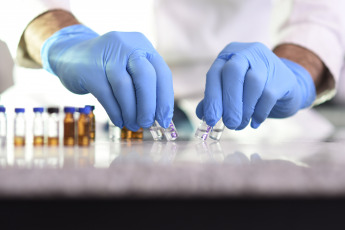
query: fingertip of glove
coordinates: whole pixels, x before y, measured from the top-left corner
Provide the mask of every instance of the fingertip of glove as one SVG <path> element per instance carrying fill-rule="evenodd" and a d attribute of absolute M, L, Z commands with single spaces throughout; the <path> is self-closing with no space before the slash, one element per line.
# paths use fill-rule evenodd
<path fill-rule="evenodd" d="M 261 124 L 256 122 L 253 120 L 252 119 L 251 126 L 252 128 L 257 129 Z"/>

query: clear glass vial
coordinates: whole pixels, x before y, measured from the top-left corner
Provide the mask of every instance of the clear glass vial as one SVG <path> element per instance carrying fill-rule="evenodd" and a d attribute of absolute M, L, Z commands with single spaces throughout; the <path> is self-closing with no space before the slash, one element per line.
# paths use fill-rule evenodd
<path fill-rule="evenodd" d="M 203 118 L 202 121 L 201 121 L 199 126 L 196 131 L 195 136 L 197 138 L 203 140 L 201 141 L 205 141 L 208 137 L 211 131 L 212 131 L 212 127 L 206 124 L 206 122 Z"/>
<path fill-rule="evenodd" d="M 14 120 L 14 145 L 17 146 L 23 146 L 25 145 L 26 133 L 26 121 L 24 113 L 25 113 L 25 109 L 23 108 L 15 108 L 15 112 L 16 114 Z"/>
<path fill-rule="evenodd" d="M 77 126 L 78 126 L 78 145 L 81 146 L 89 146 L 90 144 L 90 138 L 89 134 L 90 122 L 89 116 L 88 116 L 90 112 L 90 108 L 88 107 L 84 107 L 86 108 L 79 108 L 79 113 L 80 113 Z"/>
<path fill-rule="evenodd" d="M 196 137 L 204 141 L 210 136 L 210 138 L 214 140 L 219 141 L 224 130 L 224 126 L 225 127 L 221 119 L 217 122 L 215 126 L 212 127 L 212 126 L 207 125 L 206 121 L 203 119 L 200 124 L 197 130 L 196 129 L 195 137 Z"/>
<path fill-rule="evenodd" d="M 212 129 L 211 133 L 209 135 L 210 138 L 214 140 L 219 141 L 221 137 L 224 130 L 225 126 L 221 118 Z"/>
<path fill-rule="evenodd" d="M 2 146 L 6 145 L 7 131 L 7 121 L 6 112 L 6 108 L 2 106 L 0 106 L 0 146 Z"/>
<path fill-rule="evenodd" d="M 90 125 L 90 130 L 89 128 L 90 136 L 90 141 L 95 141 L 96 131 L 96 126 L 95 115 L 93 111 L 94 111 L 95 107 L 95 106 L 90 105 L 86 105 L 85 107 L 89 107 L 91 112 L 89 113 Z"/>
<path fill-rule="evenodd" d="M 153 125 L 150 127 L 150 131 L 152 136 L 154 140 L 163 140 L 163 134 L 167 141 L 173 141 L 177 139 L 178 137 L 178 133 L 174 124 L 173 121 L 170 122 L 169 127 L 165 129 L 159 125 L 159 124 L 156 120 Z"/>
<path fill-rule="evenodd" d="M 74 146 L 76 142 L 76 138 L 75 127 L 76 125 L 74 117 L 75 109 L 74 107 L 64 107 L 65 118 L 64 119 L 64 133 L 63 140 L 64 146 Z"/>
<path fill-rule="evenodd" d="M 50 107 L 47 109 L 48 115 L 48 125 L 47 130 L 48 142 L 48 146 L 58 146 L 59 144 L 59 108 L 55 107 Z"/>
<path fill-rule="evenodd" d="M 43 146 L 44 144 L 44 121 L 43 116 L 44 108 L 42 107 L 35 107 L 37 108 L 33 108 L 34 115 L 33 126 L 33 145 L 36 146 Z"/>

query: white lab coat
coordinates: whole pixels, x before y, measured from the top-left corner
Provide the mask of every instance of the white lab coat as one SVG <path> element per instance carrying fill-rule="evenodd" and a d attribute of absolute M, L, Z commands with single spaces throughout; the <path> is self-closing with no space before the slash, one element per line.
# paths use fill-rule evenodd
<path fill-rule="evenodd" d="M 20 38 L 28 23 L 38 15 L 50 9 L 61 8 L 71 10 L 80 21 L 101 34 L 112 30 L 121 31 L 139 31 L 143 33 L 149 38 L 166 61 L 172 70 L 174 79 L 174 89 L 176 98 L 201 98 L 203 93 L 206 72 L 219 52 L 229 43 L 234 41 L 247 42 L 261 42 L 270 47 L 280 43 L 293 43 L 310 49 L 322 59 L 330 73 L 326 92 L 317 100 L 321 101 L 332 97 L 338 84 L 345 75 L 340 73 L 344 63 L 345 39 L 345 20 L 341 10 L 344 9 L 345 1 L 341 0 L 199 0 L 145 0 L 112 1 L 102 0 L 95 1 L 77 0 L 24 0 L 26 1 L 13 0 L 0 3 L 0 37 L 7 42 L 13 55 L 19 65 L 34 67 L 33 63 L 25 56 L 25 45 L 21 44 L 18 48 Z M 35 75 L 49 75 L 45 72 L 38 74 Z M 62 90 L 68 96 L 70 101 L 71 95 Z M 54 81 L 58 81 L 55 77 Z"/>

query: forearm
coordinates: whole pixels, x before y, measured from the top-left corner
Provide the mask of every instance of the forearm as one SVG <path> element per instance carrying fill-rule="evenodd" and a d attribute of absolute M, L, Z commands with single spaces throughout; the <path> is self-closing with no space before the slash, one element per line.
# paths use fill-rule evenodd
<path fill-rule="evenodd" d="M 291 44 L 282 44 L 274 48 L 273 52 L 279 57 L 288 59 L 304 67 L 310 74 L 313 79 L 317 92 L 322 91 L 322 83 L 325 81 L 327 69 L 321 59 L 315 54 L 309 50 L 297 45 Z"/>
<path fill-rule="evenodd" d="M 45 13 L 41 15 L 36 18 L 29 24 L 24 33 L 24 40 L 26 44 L 28 53 L 33 60 L 39 64 L 42 65 L 40 50 L 42 46 L 46 39 L 47 39 L 53 34 L 57 31 L 63 28 L 71 25 L 80 24 L 80 23 L 70 12 L 62 10 L 53 10 Z"/>

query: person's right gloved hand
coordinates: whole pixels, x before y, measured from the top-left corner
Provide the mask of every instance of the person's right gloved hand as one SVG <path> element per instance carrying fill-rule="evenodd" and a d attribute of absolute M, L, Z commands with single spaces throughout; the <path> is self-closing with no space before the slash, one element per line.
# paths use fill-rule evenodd
<path fill-rule="evenodd" d="M 226 46 L 221 52 L 212 65 L 206 76 L 206 86 L 204 99 L 197 106 L 196 113 L 199 118 L 204 118 L 208 125 L 213 126 L 222 118 L 225 125 L 230 129 L 240 130 L 245 128 L 251 122 L 251 128 L 258 128 L 263 121 L 268 117 L 273 118 L 285 118 L 293 115 L 301 109 L 311 106 L 316 97 L 316 89 L 312 78 L 308 71 L 300 65 L 290 60 L 278 57 L 269 49 L 261 43 L 242 43 L 234 42 Z"/>
<path fill-rule="evenodd" d="M 136 32 L 110 32 L 101 36 L 84 25 L 72 25 L 58 31 L 45 41 L 41 50 L 43 68 L 58 76 L 65 87 L 72 92 L 78 94 L 92 93 L 105 109 L 113 123 L 120 128 L 124 126 L 133 131 L 137 131 L 140 127 L 149 128 L 156 119 L 162 127 L 167 128 L 173 116 L 174 98 L 172 76 L 170 69 L 162 58 L 143 34 Z"/>

